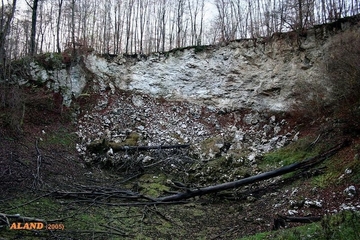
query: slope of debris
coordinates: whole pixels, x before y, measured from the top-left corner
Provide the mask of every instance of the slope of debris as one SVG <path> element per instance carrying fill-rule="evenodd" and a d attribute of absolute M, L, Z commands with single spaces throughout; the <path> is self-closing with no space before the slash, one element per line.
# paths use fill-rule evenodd
<path fill-rule="evenodd" d="M 98 161 L 99 155 L 89 153 L 86 148 L 93 142 L 105 140 L 131 146 L 159 146 L 179 144 L 190 144 L 190 154 L 203 161 L 207 161 L 217 156 L 230 156 L 254 163 L 256 162 L 256 158 L 262 154 L 281 147 L 297 139 L 299 134 L 284 118 L 284 113 L 276 113 L 249 111 L 235 111 L 229 112 L 219 109 L 201 106 L 184 101 L 167 101 L 162 98 L 154 98 L 148 95 L 116 90 L 113 94 L 107 91 L 100 94 L 94 107 L 86 111 L 80 113 L 77 128 L 77 134 L 80 140 L 77 149 L 87 162 Z M 109 148 L 111 154 L 102 154 L 101 161 L 119 162 L 125 154 L 112 154 Z M 134 142 L 128 140 L 133 137 Z"/>

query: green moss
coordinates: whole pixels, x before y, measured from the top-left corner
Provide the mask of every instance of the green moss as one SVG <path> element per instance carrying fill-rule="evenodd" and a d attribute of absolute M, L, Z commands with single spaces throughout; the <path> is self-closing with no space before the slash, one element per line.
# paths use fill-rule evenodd
<path fill-rule="evenodd" d="M 360 234 L 358 230 L 360 227 L 360 214 L 357 212 L 349 212 L 345 211 L 338 214 L 326 217 L 320 222 L 309 224 L 294 228 L 280 230 L 278 231 L 261 233 L 243 238 L 240 239 L 245 240 L 256 240 L 269 239 L 285 240 L 320 239 L 331 239 L 335 240 L 340 239 L 360 239 Z"/>
<path fill-rule="evenodd" d="M 330 170 L 325 173 L 318 176 L 313 177 L 312 180 L 312 184 L 317 187 L 324 188 L 336 183 L 337 182 L 339 181 L 339 176 L 340 176 L 338 172 Z"/>
<path fill-rule="evenodd" d="M 224 156 L 218 157 L 207 162 L 197 163 L 192 166 L 190 172 L 189 178 L 189 182 L 196 182 L 205 185 L 217 183 L 237 180 L 251 175 L 252 170 L 252 166 L 246 166 L 245 162 L 238 158 L 236 158 L 231 155 L 229 156 Z"/>
<path fill-rule="evenodd" d="M 164 222 L 160 225 L 156 226 L 156 228 L 160 233 L 165 234 L 169 232 L 170 230 L 171 232 L 171 228 L 172 226 L 169 222 L 165 221 L 162 221 Z"/>
<path fill-rule="evenodd" d="M 192 212 L 194 217 L 198 217 L 205 216 L 205 212 L 201 209 L 193 208 L 193 211 Z"/>
<path fill-rule="evenodd" d="M 179 52 L 184 52 L 185 50 L 189 50 L 194 49 L 194 53 L 204 52 L 205 51 L 209 49 L 211 47 L 208 45 L 193 45 L 195 46 L 191 46 L 175 48 L 169 51 L 164 53 L 166 57 L 167 55 L 168 57 L 169 53 L 172 53 L 177 54 Z"/>
<path fill-rule="evenodd" d="M 166 181 L 167 179 L 165 175 L 163 174 L 156 175 L 150 174 L 145 174 L 139 179 L 139 183 L 141 191 L 144 195 L 147 195 L 153 197 L 157 197 L 161 195 L 163 195 L 164 191 L 169 191 L 170 187 L 166 185 Z"/>
<path fill-rule="evenodd" d="M 275 151 L 268 153 L 264 155 L 260 164 L 261 167 L 266 168 L 276 166 L 284 166 L 307 159 L 308 158 L 319 154 L 320 148 L 310 148 L 311 144 L 311 140 L 307 138 L 304 138 L 287 146 Z"/>
<path fill-rule="evenodd" d="M 45 54 L 40 54 L 34 57 L 35 62 L 46 69 L 47 70 L 54 70 L 63 68 L 63 58 L 61 54 L 57 53 L 43 53 Z"/>
<path fill-rule="evenodd" d="M 163 194 L 163 192 L 167 190 L 168 191 L 170 190 L 169 187 L 166 186 L 160 183 L 148 183 L 150 184 L 145 184 L 140 186 L 144 187 L 144 194 L 148 195 L 152 197 L 157 197 Z"/>
<path fill-rule="evenodd" d="M 4 210 L 6 214 L 19 214 L 23 217 L 28 217 L 40 219 L 47 221 L 52 220 L 57 220 L 64 225 L 65 230 L 56 232 L 59 236 L 70 236 L 77 239 L 90 239 L 94 237 L 97 239 L 144 239 L 141 230 L 143 226 L 140 221 L 142 214 L 142 209 L 133 207 L 129 208 L 121 207 L 109 207 L 103 208 L 99 202 L 95 201 L 91 204 L 82 205 L 80 200 L 59 200 L 49 197 L 43 197 L 39 198 L 34 195 L 29 194 L 20 196 L 6 204 L 0 201 L 0 208 Z M 13 239 L 17 238 L 26 239 L 32 239 L 39 238 L 31 235 L 30 231 L 16 231 L 0 227 L 0 235 L 6 239 Z M 41 230 L 36 234 L 44 237 L 41 239 L 50 239 L 53 234 L 45 230 Z M 111 234 L 112 230 L 111 228 L 118 229 L 129 235 L 129 238 Z M 108 232 L 108 235 L 102 233 L 100 238 L 96 231 L 103 232 Z M 140 237 L 136 238 L 137 234 Z"/>
<path fill-rule="evenodd" d="M 180 137 L 182 136 L 177 133 L 171 133 L 170 136 L 175 139 L 176 139 L 179 144 L 185 144 L 185 142 L 183 138 Z"/>
<path fill-rule="evenodd" d="M 19 214 L 22 216 L 35 216 L 38 218 L 42 218 L 47 219 L 52 217 L 56 217 L 56 213 L 62 207 L 58 204 L 60 203 L 54 199 L 50 198 L 39 198 L 38 200 L 32 201 L 35 199 L 31 196 L 33 195 L 29 195 L 21 198 L 16 199 L 12 201 L 11 200 L 10 206 L 7 206 L 7 208 L 13 208 L 6 213 L 9 214 Z"/>
<path fill-rule="evenodd" d="M 208 49 L 210 47 L 206 45 L 198 45 L 194 47 L 194 52 L 197 53 L 202 52 Z"/>
<path fill-rule="evenodd" d="M 24 69 L 28 69 L 30 62 L 32 62 L 32 58 L 29 56 L 25 56 L 25 57 L 12 61 L 11 64 L 13 70 L 16 75 L 23 75 L 24 73 Z"/>
<path fill-rule="evenodd" d="M 318 187 L 324 188 L 336 184 L 341 184 L 345 178 L 354 182 L 358 182 L 360 179 L 360 165 L 359 161 L 354 160 L 345 162 L 340 156 L 335 156 L 327 160 L 326 164 L 326 171 L 323 175 L 315 176 L 312 180 L 312 184 Z M 351 171 L 351 173 L 347 174 L 346 171 L 347 170 Z"/>
<path fill-rule="evenodd" d="M 352 172 L 351 178 L 352 178 L 351 180 L 355 182 L 360 182 L 360 161 L 358 160 L 354 160 L 353 164 L 352 164 L 349 166 Z"/>
<path fill-rule="evenodd" d="M 130 134 L 123 143 L 120 143 L 124 146 L 137 146 L 138 141 L 140 136 L 135 132 L 131 132 Z"/>
<path fill-rule="evenodd" d="M 53 132 L 51 132 L 45 133 L 45 139 L 46 140 L 41 143 L 42 146 L 48 146 L 46 147 L 53 146 L 51 147 L 58 146 L 64 148 L 68 150 L 74 149 L 77 138 L 76 134 L 68 129 L 60 127 L 59 129 Z"/>
<path fill-rule="evenodd" d="M 210 154 L 214 154 L 214 155 L 220 152 L 220 147 L 224 142 L 223 138 L 219 136 L 214 136 L 216 137 L 209 138 L 205 140 L 201 143 L 201 151 L 204 153 Z"/>

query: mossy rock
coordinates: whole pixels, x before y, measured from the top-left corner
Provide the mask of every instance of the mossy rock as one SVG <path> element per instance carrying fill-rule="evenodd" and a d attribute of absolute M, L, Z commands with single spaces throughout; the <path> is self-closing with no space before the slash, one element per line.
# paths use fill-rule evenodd
<path fill-rule="evenodd" d="M 135 132 L 133 132 L 129 134 L 129 135 L 125 140 L 125 141 L 119 143 L 106 140 L 107 139 L 98 140 L 94 141 L 87 145 L 87 150 L 92 153 L 101 154 L 102 154 L 106 152 L 111 148 L 115 150 L 117 149 L 121 149 L 126 146 L 138 146 L 138 141 L 140 137 L 140 135 Z"/>
<path fill-rule="evenodd" d="M 217 156 L 220 156 L 221 150 L 221 149 L 224 145 L 224 141 L 225 142 L 223 138 L 219 136 L 214 136 L 216 137 L 209 138 L 203 141 L 201 144 L 200 149 L 201 147 L 201 152 L 205 154 L 210 158 L 213 158 Z"/>
<path fill-rule="evenodd" d="M 104 139 L 100 140 L 98 140 L 94 141 L 87 145 L 87 150 L 92 153 L 102 153 L 106 152 L 109 148 L 109 142 Z"/>
<path fill-rule="evenodd" d="M 244 163 L 238 163 L 236 159 L 232 156 L 223 156 L 203 163 L 200 166 L 198 163 L 192 167 L 191 175 L 189 177 L 189 182 L 199 182 L 202 184 L 210 184 L 237 180 L 252 175 L 252 171 L 251 167 L 245 166 Z"/>
<path fill-rule="evenodd" d="M 121 146 L 136 146 L 138 145 L 138 141 L 140 137 L 138 133 L 134 132 L 131 132 L 124 142 L 120 143 L 123 145 Z"/>
<path fill-rule="evenodd" d="M 63 58 L 61 54 L 57 53 L 46 53 L 44 54 L 40 54 L 34 57 L 34 59 L 37 63 L 38 64 L 47 70 L 51 70 L 62 69 L 63 67 Z"/>

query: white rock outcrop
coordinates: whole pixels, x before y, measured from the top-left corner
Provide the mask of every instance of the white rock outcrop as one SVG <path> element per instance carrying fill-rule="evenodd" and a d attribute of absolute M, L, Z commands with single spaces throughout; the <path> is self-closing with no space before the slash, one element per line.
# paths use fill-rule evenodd
<path fill-rule="evenodd" d="M 149 94 L 155 97 L 162 97 L 168 100 L 184 100 L 204 106 L 228 110 L 249 109 L 257 111 L 289 111 L 293 105 L 315 99 L 317 101 L 331 99 L 331 87 L 326 78 L 325 69 L 327 49 L 335 30 L 330 31 L 324 26 L 307 30 L 306 37 L 296 37 L 295 33 L 274 34 L 272 38 L 248 39 L 234 41 L 221 45 L 191 47 L 173 50 L 165 53 L 154 53 L 148 56 L 140 55 L 119 55 L 106 58 L 92 53 L 81 57 L 79 63 L 53 70 L 49 70 L 35 63 L 30 64 L 30 74 L 34 81 L 46 82 L 52 88 L 57 91 L 61 89 L 64 96 L 65 104 L 69 105 L 72 98 L 80 95 L 87 84 L 97 83 L 98 90 L 103 91 L 111 88 L 111 93 L 115 93 L 115 88 L 135 91 L 141 94 Z M 344 25 L 340 31 L 347 31 L 351 26 Z M 18 82 L 27 83 L 25 79 L 18 79 Z M 359 29 L 355 27 L 351 31 Z"/>
<path fill-rule="evenodd" d="M 311 98 L 314 93 L 310 91 L 314 89 L 325 93 L 329 90 L 326 86 L 322 68 L 324 45 L 306 43 L 314 40 L 308 38 L 303 44 L 308 48 L 300 51 L 284 40 L 278 40 L 271 43 L 254 45 L 254 41 L 246 40 L 232 42 L 225 46 L 213 46 L 198 52 L 193 48 L 179 50 L 164 54 L 153 54 L 146 58 L 135 59 L 119 57 L 109 61 L 95 55 L 88 56 L 85 60 L 87 68 L 96 75 L 99 81 L 106 84 L 112 82 L 118 89 L 131 90 L 159 97 L 163 97 L 169 100 L 185 100 L 203 105 L 219 108 L 234 109 L 245 109 L 279 111 L 286 111 L 297 101 L 305 100 L 304 96 Z M 303 96 L 298 96 L 305 90 L 309 92 Z"/>

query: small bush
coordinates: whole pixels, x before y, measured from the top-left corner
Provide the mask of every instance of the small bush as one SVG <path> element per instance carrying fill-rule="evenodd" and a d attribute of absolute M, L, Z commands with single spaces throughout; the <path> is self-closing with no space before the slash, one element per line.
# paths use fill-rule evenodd
<path fill-rule="evenodd" d="M 297 104 L 293 105 L 289 115 L 294 119 L 305 122 L 307 121 L 311 121 L 322 116 L 327 115 L 330 110 L 329 105 L 327 101 L 328 97 L 327 94 L 327 90 L 323 83 L 313 83 L 309 84 L 305 82 L 300 81 L 295 84 L 294 89 L 294 96 Z"/>
<path fill-rule="evenodd" d="M 326 72 L 333 88 L 333 93 L 336 100 L 340 105 L 345 103 L 350 104 L 356 103 L 359 99 L 360 95 L 360 32 L 345 32 L 334 37 L 328 48 L 326 59 Z"/>
<path fill-rule="evenodd" d="M 42 54 L 35 56 L 34 60 L 41 66 L 43 66 L 45 69 L 50 70 L 61 69 L 63 66 L 63 58 L 61 54 L 55 53 L 44 53 L 46 54 Z"/>
<path fill-rule="evenodd" d="M 24 118 L 25 110 L 24 95 L 21 89 L 16 85 L 11 85 L 3 83 L 0 86 L 0 124 L 1 124 L 11 131 L 17 133 L 21 132 L 22 127 Z"/>
<path fill-rule="evenodd" d="M 342 127 L 344 133 L 360 134 L 360 124 L 358 120 L 360 116 L 360 32 L 350 31 L 348 32 L 344 32 L 334 37 L 330 45 L 329 44 L 326 60 L 326 71 L 330 84 L 333 88 L 334 100 L 333 104 L 335 112 L 341 118 L 344 123 Z"/>
<path fill-rule="evenodd" d="M 341 239 L 352 240 L 359 239 L 360 235 L 358 230 L 360 226 L 360 216 L 358 212 L 345 211 L 338 214 L 324 217 L 322 221 L 314 223 L 308 224 L 294 228 L 284 229 L 277 231 L 262 233 L 255 235 L 242 238 L 242 240 L 257 240 L 268 239 L 287 240 L 292 239 L 296 240 L 307 239 L 335 239 L 333 240 Z"/>

